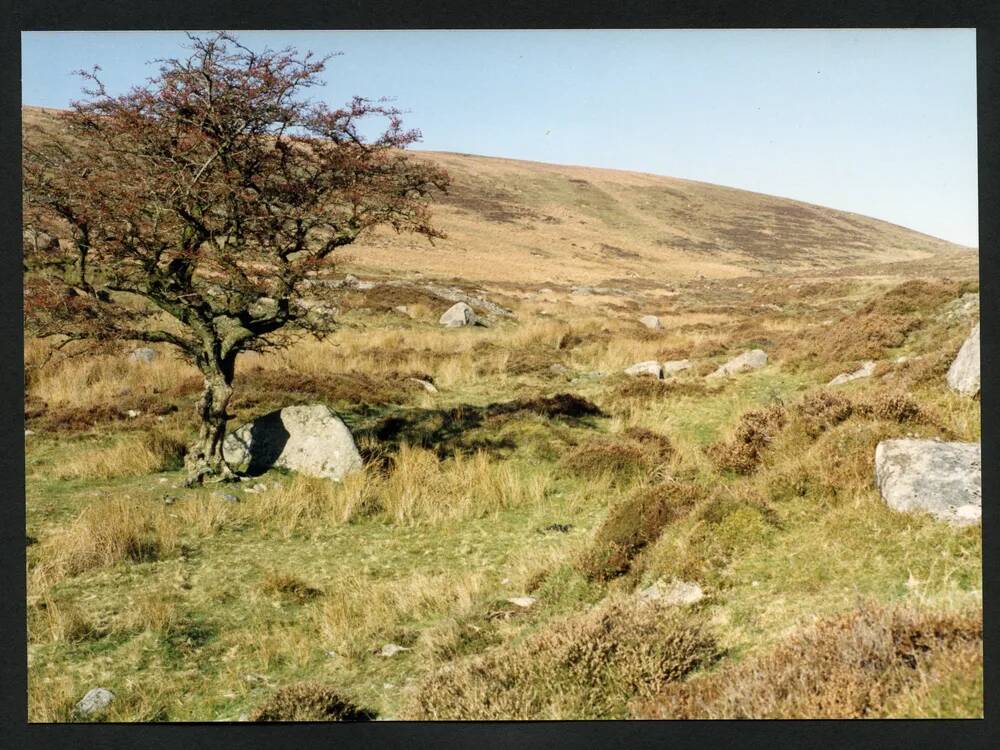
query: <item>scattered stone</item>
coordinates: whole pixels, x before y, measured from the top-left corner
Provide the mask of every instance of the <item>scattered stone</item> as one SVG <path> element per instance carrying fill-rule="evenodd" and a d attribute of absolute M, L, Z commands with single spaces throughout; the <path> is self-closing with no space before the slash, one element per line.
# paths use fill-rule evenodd
<path fill-rule="evenodd" d="M 951 389 L 965 396 L 974 396 L 979 393 L 981 376 L 980 367 L 980 324 L 977 323 L 961 348 L 947 373 L 947 383 Z"/>
<path fill-rule="evenodd" d="M 663 370 L 661 364 L 656 361 L 651 360 L 637 363 L 630 366 L 624 370 L 625 374 L 633 376 L 651 375 L 661 380 L 663 376 Z"/>
<path fill-rule="evenodd" d="M 894 364 L 902 364 L 910 360 L 912 358 L 906 355 L 901 355 L 894 360 Z"/>
<path fill-rule="evenodd" d="M 535 604 L 537 600 L 536 598 L 529 596 L 524 596 L 520 597 L 514 597 L 506 599 L 508 602 L 522 608 L 528 608 Z"/>
<path fill-rule="evenodd" d="M 674 580 L 668 584 L 660 579 L 639 593 L 639 599 L 644 602 L 656 602 L 670 606 L 694 604 L 704 597 L 703 589 L 696 583 Z"/>
<path fill-rule="evenodd" d="M 429 393 L 434 394 L 438 393 L 438 390 L 434 384 L 429 381 L 413 377 L 408 379 L 422 386 L 425 391 Z"/>
<path fill-rule="evenodd" d="M 176 502 L 179 498 L 175 495 L 167 494 L 162 497 L 163 501 L 166 505 L 170 505 Z"/>
<path fill-rule="evenodd" d="M 976 523 L 981 519 L 982 494 L 981 479 L 981 443 L 947 442 L 931 439 L 903 439 L 887 440 L 880 442 L 875 451 L 875 481 L 883 499 L 890 507 L 903 512 L 928 512 L 938 519 L 957 525 Z"/>
<path fill-rule="evenodd" d="M 338 480 L 362 467 L 362 460 L 350 431 L 340 418 L 325 404 L 311 404 L 286 407 L 265 415 L 242 426 L 227 437 L 223 445 L 224 459 L 237 471 L 255 476 L 273 467 L 283 468 L 310 476 Z"/>
<path fill-rule="evenodd" d="M 542 294 L 552 294 L 553 290 L 549 288 L 545 287 L 547 288 L 542 288 L 538 291 Z"/>
<path fill-rule="evenodd" d="M 239 496 L 232 493 L 224 493 L 220 492 L 214 494 L 219 497 L 224 501 L 232 503 L 238 503 L 240 500 Z"/>
<path fill-rule="evenodd" d="M 405 315 L 409 315 L 410 313 L 408 305 L 400 305 L 393 308 L 395 311 Z"/>
<path fill-rule="evenodd" d="M 946 322 L 955 322 L 979 316 L 980 302 L 979 294 L 975 293 L 966 293 L 959 298 L 945 305 L 937 317 Z"/>
<path fill-rule="evenodd" d="M 165 483 L 169 481 L 167 477 L 159 477 L 157 481 L 160 483 Z"/>
<path fill-rule="evenodd" d="M 456 303 L 442 315 L 439 321 L 440 325 L 447 327 L 459 327 L 475 325 L 478 321 L 473 309 L 467 304 L 463 302 Z"/>
<path fill-rule="evenodd" d="M 140 411 L 133 409 L 129 409 L 126 413 L 128 418 L 133 419 L 141 415 Z"/>
<path fill-rule="evenodd" d="M 108 707 L 115 698 L 115 694 L 106 688 L 99 687 L 90 689 L 79 702 L 75 706 L 76 712 L 79 716 L 84 717 L 92 716 L 101 712 Z"/>
<path fill-rule="evenodd" d="M 159 355 L 154 349 L 147 347 L 142 347 L 134 350 L 128 355 L 128 360 L 134 362 L 152 363 Z"/>
<path fill-rule="evenodd" d="M 255 494 L 266 491 L 268 487 L 263 483 L 257 483 L 246 489 L 245 490 L 246 493 Z"/>
<path fill-rule="evenodd" d="M 726 376 L 762 368 L 767 364 L 767 355 L 763 350 L 757 349 L 753 349 L 745 352 L 725 363 L 707 377 L 713 377 Z"/>
<path fill-rule="evenodd" d="M 662 326 L 661 322 L 657 316 L 651 315 L 644 315 L 638 321 L 647 328 L 653 330 L 661 330 Z"/>
<path fill-rule="evenodd" d="M 830 381 L 828 385 L 831 386 L 840 385 L 857 379 L 868 378 L 874 373 L 876 366 L 874 361 L 869 360 L 864 362 L 857 370 L 849 373 L 841 373 Z"/>
<path fill-rule="evenodd" d="M 662 368 L 664 376 L 673 375 L 679 372 L 690 369 L 692 367 L 691 362 L 687 359 L 683 359 L 681 360 L 674 360 L 663 363 Z"/>
<path fill-rule="evenodd" d="M 384 657 L 391 657 L 401 652 L 411 650 L 411 649 L 392 643 L 390 643 L 383 646 L 377 653 Z"/>

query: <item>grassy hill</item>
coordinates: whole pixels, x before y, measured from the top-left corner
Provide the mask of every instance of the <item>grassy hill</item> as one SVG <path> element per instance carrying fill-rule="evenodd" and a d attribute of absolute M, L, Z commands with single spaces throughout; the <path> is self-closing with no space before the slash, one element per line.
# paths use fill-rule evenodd
<path fill-rule="evenodd" d="M 978 254 L 883 222 L 790 201 L 665 177 L 446 154 L 421 154 L 448 166 L 456 185 L 437 213 L 450 238 L 433 247 L 385 234 L 369 238 L 339 272 L 432 280 L 473 289 L 515 312 L 486 326 L 444 330 L 437 319 L 451 303 L 411 285 L 343 288 L 338 331 L 326 340 L 301 339 L 285 351 L 240 356 L 234 387 L 233 426 L 292 403 L 326 403 L 351 427 L 365 467 L 339 484 L 277 471 L 227 487 L 184 488 L 181 463 L 201 385 L 197 371 L 161 347 L 154 362 L 132 362 L 123 354 L 65 357 L 43 341 L 25 341 L 29 719 L 65 722 L 88 689 L 105 686 L 117 696 L 99 721 L 231 721 L 246 717 L 317 719 L 354 712 L 399 719 L 975 717 L 983 714 L 981 528 L 956 527 L 887 507 L 871 480 L 878 441 L 909 435 L 979 441 L 980 403 L 947 389 L 944 375 L 978 315 Z M 693 366 L 666 380 L 627 377 L 621 370 L 637 361 L 684 359 Z M 705 378 L 722 363 L 751 347 L 767 351 L 766 367 L 729 378 Z M 644 602 L 641 591 L 682 583 L 704 594 L 687 606 Z M 869 359 L 877 362 L 872 376 L 832 388 L 829 381 Z M 658 314 L 663 328 L 648 330 L 637 319 Z M 28 109 L 24 118 L 45 122 L 47 114 Z M 606 286 L 581 294 L 573 285 Z M 434 381 L 430 393 L 411 378 Z"/>

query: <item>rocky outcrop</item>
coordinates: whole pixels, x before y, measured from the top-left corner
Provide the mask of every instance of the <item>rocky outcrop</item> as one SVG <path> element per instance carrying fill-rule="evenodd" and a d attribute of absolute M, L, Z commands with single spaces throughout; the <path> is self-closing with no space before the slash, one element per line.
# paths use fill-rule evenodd
<path fill-rule="evenodd" d="M 940 520 L 959 525 L 979 522 L 981 518 L 981 445 L 977 443 L 947 442 L 925 439 L 892 439 L 879 442 L 875 452 L 875 481 L 883 499 L 889 506 L 899 511 L 929 513 Z"/>
<path fill-rule="evenodd" d="M 674 360 L 663 363 L 662 367 L 664 377 L 673 375 L 679 372 L 690 369 L 692 367 L 691 363 L 687 358 L 682 360 Z"/>
<path fill-rule="evenodd" d="M 717 377 L 726 376 L 762 368 L 767 364 L 767 355 L 763 350 L 757 349 L 747 351 L 725 363 L 707 377 Z"/>
<path fill-rule="evenodd" d="M 839 385 L 855 380 L 870 377 L 874 372 L 877 364 L 873 361 L 869 360 L 863 363 L 857 370 L 847 373 L 841 373 L 831 380 L 828 385 L 832 386 Z"/>
<path fill-rule="evenodd" d="M 625 374 L 633 376 L 649 375 L 660 379 L 664 376 L 661 364 L 657 361 L 650 360 L 637 363 L 630 366 L 624 370 Z"/>
<path fill-rule="evenodd" d="M 974 396 L 980 392 L 980 325 L 977 323 L 961 348 L 947 373 L 947 383 L 951 389 L 965 396 Z"/>
<path fill-rule="evenodd" d="M 133 350 L 128 356 L 128 360 L 131 362 L 136 362 L 151 363 L 158 357 L 158 353 L 154 349 L 147 347 L 143 347 Z"/>
<path fill-rule="evenodd" d="M 338 480 L 362 467 L 362 460 L 349 429 L 335 413 L 322 403 L 286 407 L 258 418 L 240 427 L 226 438 L 223 447 L 224 458 L 235 471 L 251 475 L 258 475 L 273 467 L 288 469 L 310 476 Z"/>

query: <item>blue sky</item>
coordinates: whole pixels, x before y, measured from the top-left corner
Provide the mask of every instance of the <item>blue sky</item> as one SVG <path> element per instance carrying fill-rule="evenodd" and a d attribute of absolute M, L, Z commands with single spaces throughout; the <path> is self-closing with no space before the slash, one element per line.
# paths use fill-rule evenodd
<path fill-rule="evenodd" d="M 392 97 L 406 113 L 404 124 L 423 130 L 421 148 L 651 172 L 780 195 L 878 217 L 963 244 L 978 246 L 975 46 L 974 30 L 531 31 L 241 32 L 238 37 L 249 46 L 339 52 L 324 75 L 327 85 L 311 94 L 337 105 L 353 95 Z M 149 59 L 182 54 L 183 35 L 177 32 L 31 32 L 22 34 L 22 101 L 26 104 L 65 108 L 81 91 L 73 70 L 99 64 L 111 92 L 118 93 L 156 72 Z"/>

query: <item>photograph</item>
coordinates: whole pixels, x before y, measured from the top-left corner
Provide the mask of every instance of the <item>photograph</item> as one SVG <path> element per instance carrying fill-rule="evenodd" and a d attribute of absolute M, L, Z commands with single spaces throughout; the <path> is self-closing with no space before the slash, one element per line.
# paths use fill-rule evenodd
<path fill-rule="evenodd" d="M 20 31 L 21 268 L 23 278 L 24 490 L 26 615 L 15 635 L 26 639 L 27 721 L 32 724 L 246 722 L 486 722 L 613 720 L 982 719 L 984 715 L 977 30 L 973 28 L 618 29 Z"/>

